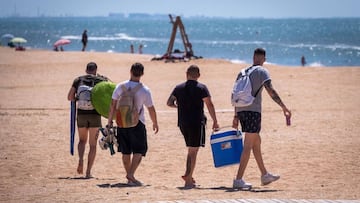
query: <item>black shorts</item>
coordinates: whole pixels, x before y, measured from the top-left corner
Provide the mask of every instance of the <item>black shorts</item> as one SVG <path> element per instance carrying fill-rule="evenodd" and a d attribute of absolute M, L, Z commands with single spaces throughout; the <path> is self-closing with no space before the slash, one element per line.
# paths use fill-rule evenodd
<path fill-rule="evenodd" d="M 187 147 L 200 147 L 200 146 L 204 147 L 205 145 L 205 125 L 203 124 L 204 125 L 192 126 L 179 126 L 180 130 L 184 137 L 185 141 Z"/>
<path fill-rule="evenodd" d="M 259 133 L 261 129 L 261 113 L 258 112 L 248 111 L 237 112 L 237 116 L 240 122 L 242 128 L 242 132 L 255 133 Z"/>
<path fill-rule="evenodd" d="M 142 154 L 142 156 L 145 156 L 148 149 L 147 140 L 147 135 L 145 126 L 140 120 L 139 122 L 135 127 L 127 128 L 117 128 L 117 139 L 119 147 L 118 148 L 118 152 L 120 152 L 123 154 Z"/>
<path fill-rule="evenodd" d="M 78 114 L 77 117 L 77 127 L 80 128 L 100 128 L 102 127 L 101 120 L 101 116 L 98 114 Z"/>

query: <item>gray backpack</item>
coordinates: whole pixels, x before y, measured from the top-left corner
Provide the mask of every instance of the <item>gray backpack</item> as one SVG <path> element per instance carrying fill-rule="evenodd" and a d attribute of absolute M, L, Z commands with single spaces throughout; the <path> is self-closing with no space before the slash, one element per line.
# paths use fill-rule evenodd
<path fill-rule="evenodd" d="M 89 86 L 81 82 L 77 90 L 77 99 L 78 105 L 77 103 L 78 109 L 85 110 L 93 110 L 94 108 L 91 102 L 91 91 L 93 87 L 94 86 Z"/>

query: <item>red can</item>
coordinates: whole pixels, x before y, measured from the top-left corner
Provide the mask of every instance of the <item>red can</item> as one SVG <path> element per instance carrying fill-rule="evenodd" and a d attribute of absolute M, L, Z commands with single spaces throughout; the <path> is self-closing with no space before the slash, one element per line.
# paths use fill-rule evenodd
<path fill-rule="evenodd" d="M 289 126 L 291 125 L 291 119 L 289 118 L 291 118 L 288 114 L 286 117 L 286 125 Z"/>

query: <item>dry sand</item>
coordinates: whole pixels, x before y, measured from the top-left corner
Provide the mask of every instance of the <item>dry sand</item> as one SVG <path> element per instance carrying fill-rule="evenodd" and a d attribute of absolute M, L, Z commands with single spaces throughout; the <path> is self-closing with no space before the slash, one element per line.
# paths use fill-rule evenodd
<path fill-rule="evenodd" d="M 214 168 L 209 142 L 211 130 L 208 125 L 206 147 L 200 150 L 194 176 L 200 187 L 190 190 L 182 190 L 184 182 L 180 178 L 185 169 L 186 149 L 181 135 L 176 125 L 176 111 L 165 105 L 169 94 L 176 84 L 185 80 L 185 70 L 191 64 L 198 64 L 201 70 L 201 77 L 199 81 L 207 85 L 212 95 L 220 125 L 227 126 L 231 124 L 233 113 L 229 99 L 231 87 L 236 75 L 246 64 L 233 64 L 222 60 L 204 59 L 187 62 L 167 63 L 160 61 L 149 61 L 153 56 L 111 53 L 71 52 L 58 52 L 35 50 L 17 52 L 10 48 L 0 47 L 0 94 L 3 98 L 0 102 L 1 141 L 0 146 L 0 202 L 130 202 L 170 200 L 233 199 L 247 198 L 263 199 L 267 198 L 288 199 L 360 199 L 360 90 L 360 67 L 289 67 L 266 65 L 273 80 L 273 84 L 284 102 L 293 112 L 292 125 L 287 127 L 280 107 L 272 101 L 264 90 L 263 103 L 262 145 L 265 164 L 270 172 L 281 174 L 280 180 L 268 186 L 260 186 L 260 173 L 252 156 L 244 177 L 256 187 L 253 191 L 232 191 L 232 181 L 236 174 L 237 165 L 220 168 Z M 83 179 L 76 172 L 78 157 L 69 155 L 69 103 L 66 95 L 75 76 L 84 74 L 85 66 L 90 61 L 95 61 L 98 65 L 98 72 L 109 77 L 116 83 L 129 78 L 129 68 L 133 62 L 142 62 L 145 67 L 145 74 L 142 80 L 151 89 L 157 112 L 160 130 L 155 136 L 151 129 L 151 122 L 146 111 L 147 120 L 149 150 L 135 175 L 146 185 L 142 187 L 127 187 L 120 152 L 110 157 L 110 153 L 99 148 L 93 170 L 94 179 Z"/>

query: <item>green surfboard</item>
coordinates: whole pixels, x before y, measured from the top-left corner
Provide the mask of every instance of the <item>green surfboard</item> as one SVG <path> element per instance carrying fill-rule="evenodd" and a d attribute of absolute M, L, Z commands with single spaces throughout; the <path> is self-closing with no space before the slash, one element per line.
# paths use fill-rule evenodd
<path fill-rule="evenodd" d="M 95 85 L 91 91 L 91 100 L 92 104 L 98 113 L 102 116 L 106 118 L 108 118 L 109 109 L 112 101 L 112 95 L 114 90 L 116 86 L 116 84 L 112 82 L 105 82 L 105 81 L 99 83 Z"/>

